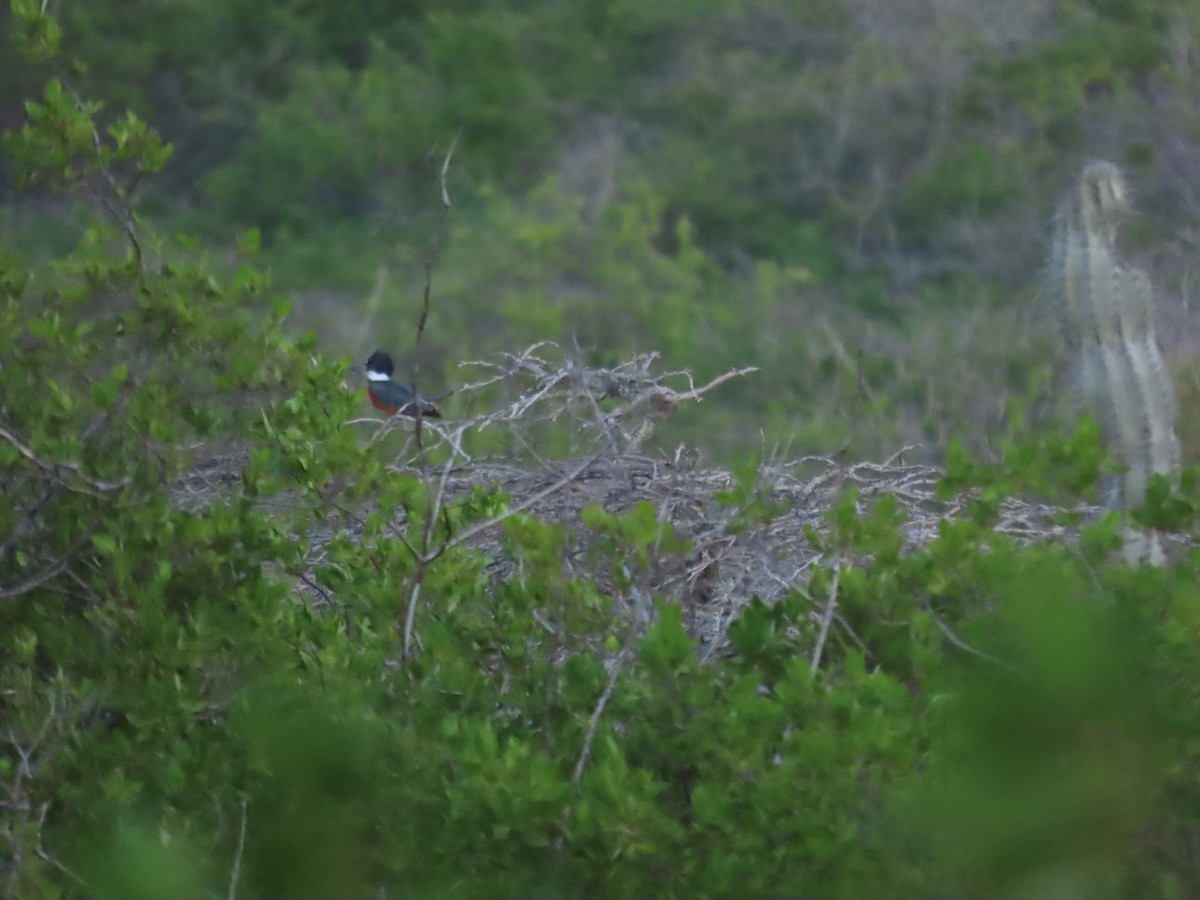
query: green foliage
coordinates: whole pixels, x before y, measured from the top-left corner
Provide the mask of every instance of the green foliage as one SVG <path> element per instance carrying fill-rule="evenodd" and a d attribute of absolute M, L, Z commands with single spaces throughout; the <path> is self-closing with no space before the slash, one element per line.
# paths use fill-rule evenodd
<path fill-rule="evenodd" d="M 393 55 L 380 60 L 361 74 L 332 65 L 325 69 L 297 73 L 291 95 L 257 113 L 257 140 L 243 146 L 235 163 L 212 174 L 208 188 L 229 218 L 273 230 L 283 226 L 306 228 L 321 219 L 364 214 L 375 200 L 380 175 L 390 167 L 408 165 L 414 154 L 423 154 L 431 135 L 418 90 L 397 96 L 390 84 L 412 82 L 415 72 Z M 308 114 L 315 106 L 324 112 L 319 119 Z"/>
<path fill-rule="evenodd" d="M 19 51 L 32 62 L 41 62 L 51 59 L 57 54 L 61 44 L 62 32 L 57 20 L 53 16 L 45 15 L 46 4 L 38 0 L 13 0 L 11 7 L 12 14 L 17 23 L 17 27 L 13 33 L 13 42 Z"/>
<path fill-rule="evenodd" d="M 1007 496 L 1030 492 L 1069 502 L 1092 493 L 1105 472 L 1114 471 L 1102 445 L 1099 425 L 1089 416 L 1082 416 L 1073 434 L 1066 436 L 1054 432 L 1018 430 L 1004 443 L 999 464 L 983 464 L 975 461 L 959 442 L 953 441 L 948 449 L 945 475 L 939 485 L 939 495 L 949 497 L 969 488 L 979 488 L 978 497 L 972 500 L 972 515 L 983 522 L 994 523 L 1000 502 Z"/>
<path fill-rule="evenodd" d="M 691 552 L 663 508 L 584 511 L 590 566 L 574 568 L 575 525 L 510 514 L 506 498 L 481 487 L 441 509 L 430 481 L 395 469 L 347 423 L 359 400 L 342 386 L 347 366 L 282 333 L 289 305 L 252 264 L 262 237 L 247 231 L 231 265 L 145 227 L 128 202 L 139 179 L 161 166 L 166 147 L 137 115 L 102 124 L 97 104 L 73 97 L 59 72 L 7 146 L 32 182 L 100 193 L 112 223 L 90 227 L 69 253 L 46 264 L 0 253 L 0 881 L 5 896 L 730 896 L 1191 896 L 1200 890 L 1195 852 L 1200 557 L 1188 548 L 1169 570 L 1134 569 L 1111 558 L 1120 532 L 1112 519 L 1085 527 L 1079 543 L 1024 540 L 992 528 L 1005 495 L 1034 490 L 1065 499 L 1093 489 L 1106 470 L 1094 422 L 1063 438 L 1017 432 L 995 466 L 978 463 L 957 444 L 949 448 L 946 495 L 975 490 L 969 517 L 944 521 L 928 545 L 912 548 L 900 504 L 847 492 L 810 537 L 826 560 L 775 606 L 749 600 L 728 634 L 736 655 L 703 662 L 679 606 L 662 600 L 661 570 Z M 510 243 L 489 245 L 479 268 L 512 298 L 506 314 L 542 335 L 567 324 L 534 310 L 540 273 L 556 270 L 621 296 L 621 332 L 652 325 L 655 302 L 672 310 L 673 351 L 717 353 L 723 333 L 750 334 L 805 297 L 813 276 L 805 267 L 765 264 L 752 289 L 731 282 L 698 247 L 688 216 L 674 220 L 675 252 L 651 247 L 665 210 L 648 190 L 608 208 L 592 232 L 550 182 L 520 203 L 496 198 L 460 234 L 444 289 L 466 295 L 475 284 L 464 269 L 491 224 Z M 735 529 L 783 516 L 750 461 L 715 500 L 738 510 Z M 1146 522 L 1192 528 L 1197 500 L 1195 472 L 1149 490 Z M 611 20 L 593 7 L 588 27 L 637 35 L 646 60 L 677 8 L 668 6 Z M 513 48 L 512 24 L 445 23 L 447 46 Z M 13 4 L 30 52 L 49 60 L 58 37 L 39 4 Z M 878 384 L 903 373 L 866 357 L 843 365 L 868 404 Z M 325 11 L 329 53 L 349 68 L 357 51 L 345 15 Z M 465 92 L 485 126 L 490 106 L 527 88 L 517 75 L 493 94 Z M 602 328 L 602 308 L 581 289 L 571 314 Z M 500 547 L 487 558 L 460 538 L 484 524 Z M 194 478 L 213 458 L 227 468 L 197 497 Z M 1141 4 L 1104 4 L 1102 10 L 1141 24 Z M 807 345 L 778 340 L 771 351 L 794 364 Z M 433 314 L 461 324 L 471 311 L 442 305 Z M 840 21 L 840 8 L 820 6 L 811 17 Z"/>
<path fill-rule="evenodd" d="M 1188 755 L 1185 722 L 1195 711 L 1194 700 L 1185 699 L 1157 663 L 1170 655 L 1179 614 L 1190 620 L 1196 599 L 1193 588 L 1179 589 L 1155 573 L 1110 573 L 1098 586 L 1090 570 L 1043 552 L 1028 555 L 1002 595 L 988 630 L 976 632 L 982 648 L 1000 650 L 1015 671 L 975 670 L 953 686 L 935 720 L 942 751 L 933 757 L 928 779 L 901 808 L 900 815 L 917 824 L 923 838 L 934 837 L 934 857 L 944 862 L 950 879 L 933 888 L 933 893 L 1135 896 L 1143 892 L 1177 894 L 1191 864 L 1168 863 L 1153 843 L 1179 826 L 1174 816 L 1193 817 L 1166 797 L 1179 788 L 1177 764 Z"/>
<path fill-rule="evenodd" d="M 142 176 L 160 171 L 170 154 L 171 147 L 162 145 L 155 134 L 131 113 L 110 125 L 105 131 L 112 144 L 102 144 L 93 119 L 103 106 L 98 103 L 81 103 L 65 91 L 61 81 L 53 78 L 46 86 L 44 103 L 27 102 L 26 107 L 29 123 L 5 142 L 23 172 L 25 185 L 47 183 L 51 178 L 57 182 L 56 186 L 69 186 L 127 163 L 135 164 L 129 179 L 134 185 Z M 115 191 L 122 195 L 127 189 L 115 187 Z"/>
<path fill-rule="evenodd" d="M 782 506 L 771 502 L 770 486 L 761 484 L 758 460 L 751 458 L 732 468 L 733 485 L 731 489 L 714 493 L 714 499 L 722 505 L 738 508 L 738 513 L 731 522 L 729 528 L 735 532 L 743 530 L 751 525 L 768 522 L 777 517 L 786 509 Z"/>
<path fill-rule="evenodd" d="M 437 272 L 446 320 L 426 332 L 435 372 L 453 381 L 453 362 L 554 337 L 602 361 L 636 347 L 661 352 L 668 367 L 762 366 L 755 386 L 731 385 L 660 433 L 664 445 L 715 433 L 715 454 L 740 459 L 761 440 L 827 453 L 840 448 L 877 455 L 920 442 L 932 459 L 953 421 L 972 450 L 986 445 L 997 384 L 1019 393 L 1020 374 L 1042 361 L 1004 319 L 1030 292 L 1013 288 L 1036 278 L 1042 230 L 1066 179 L 1084 154 L 1129 161 L 1154 214 L 1129 230 L 1137 246 L 1160 246 L 1166 230 L 1191 220 L 1183 166 L 1156 166 L 1157 146 L 1189 141 L 1177 110 L 1191 108 L 1185 59 L 1197 11 L 1191 0 L 1169 17 L 1152 2 L 1077 2 L 1022 9 L 1000 20 L 972 2 L 947 15 L 936 4 L 920 2 L 900 29 L 882 6 L 853 15 L 837 3 L 612 3 L 360 3 L 348 11 L 328 4 L 119 0 L 64 3 L 61 26 L 36 2 L 21 0 L 8 27 L 38 66 L 0 59 L 0 121 L 16 123 L 29 100 L 65 125 L 50 147 L 10 145 L 10 157 L 86 160 L 87 131 L 41 91 L 39 72 L 59 46 L 73 59 L 68 84 L 106 106 L 88 111 L 105 146 L 120 144 L 105 110 L 129 108 L 159 126 L 173 148 L 171 163 L 149 188 L 147 209 L 168 232 L 182 227 L 220 245 L 233 228 L 260 227 L 275 283 L 308 295 L 295 322 L 314 324 L 333 353 L 361 354 L 356 323 L 365 315 L 398 346 L 407 345 L 440 193 L 440 162 L 456 146 L 447 184 L 454 203 L 446 255 Z M 41 256 L 70 223 L 43 197 L 6 205 L 0 228 L 23 252 Z M 971 312 L 940 306 L 941 291 L 965 292 Z M 1158 283 L 1189 277 L 1179 253 Z M 0 158 L 0 185 L 15 181 L 16 159 Z"/>
<path fill-rule="evenodd" d="M 950 146 L 927 170 L 911 178 L 898 199 L 896 213 L 901 223 L 928 229 L 941 219 L 957 216 L 985 219 L 995 215 L 1018 194 L 1019 184 L 1011 163 L 1000 158 L 987 146 L 975 143 Z"/>

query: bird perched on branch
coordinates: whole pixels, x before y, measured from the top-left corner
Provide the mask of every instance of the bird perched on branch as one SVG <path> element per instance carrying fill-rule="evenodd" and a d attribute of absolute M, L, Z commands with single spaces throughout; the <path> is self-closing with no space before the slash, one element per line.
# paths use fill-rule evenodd
<path fill-rule="evenodd" d="M 389 415 L 401 415 L 414 418 L 419 414 L 424 417 L 440 418 L 441 414 L 433 401 L 423 397 L 417 398 L 410 386 L 393 378 L 394 366 L 391 356 L 387 352 L 376 350 L 366 362 L 368 396 L 373 406 Z"/>

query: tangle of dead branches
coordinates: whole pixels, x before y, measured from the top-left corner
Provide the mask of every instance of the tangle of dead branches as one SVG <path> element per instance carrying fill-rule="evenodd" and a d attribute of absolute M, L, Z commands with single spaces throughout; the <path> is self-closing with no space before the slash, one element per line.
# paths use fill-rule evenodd
<path fill-rule="evenodd" d="M 555 344 L 541 343 L 520 352 L 463 364 L 485 375 L 455 390 L 461 396 L 503 388 L 508 392 L 487 411 L 462 419 L 423 422 L 424 446 L 417 448 L 411 419 L 352 419 L 375 427 L 365 440 L 382 449 L 386 434 L 408 433 L 391 465 L 398 470 L 422 474 L 430 486 L 430 529 L 453 503 L 482 487 L 508 497 L 505 512 L 444 537 L 412 546 L 419 565 L 427 566 L 451 548 L 471 546 L 493 561 L 487 571 L 501 581 L 511 565 L 502 549 L 499 524 L 519 512 L 567 525 L 575 537 L 563 562 L 568 573 L 611 587 L 609 574 L 589 570 L 589 535 L 579 519 L 582 509 L 596 504 L 610 512 L 623 512 L 646 500 L 692 549 L 684 558 L 662 558 L 635 586 L 642 596 L 659 596 L 683 604 L 685 623 L 707 657 L 722 650 L 728 625 L 754 597 L 771 604 L 795 590 L 805 596 L 814 567 L 834 568 L 848 561 L 828 559 L 808 541 L 807 530 L 829 534 L 828 513 L 848 488 L 855 488 L 861 511 L 884 495 L 892 495 L 907 517 L 902 531 L 906 553 L 933 541 L 943 520 L 967 514 L 968 496 L 939 500 L 935 491 L 942 472 L 935 467 L 904 463 L 904 450 L 883 462 L 842 463 L 830 458 L 768 459 L 759 466 L 759 492 L 779 514 L 759 522 L 735 522 L 738 511 L 715 498 L 735 485 L 730 471 L 704 465 L 700 452 L 683 447 L 651 454 L 642 449 L 647 436 L 680 406 L 701 400 L 707 392 L 754 369 L 736 369 L 700 386 L 686 372 L 655 372 L 655 354 L 638 355 L 609 368 L 589 368 L 564 357 Z M 571 423 L 579 437 L 579 451 L 566 460 L 545 459 L 532 450 L 521 460 L 476 459 L 468 450 L 473 433 L 506 427 L 518 433 L 544 422 Z M 1073 531 L 1058 522 L 1060 510 L 1052 505 L 1011 498 L 1003 502 L 995 530 L 1023 540 L 1068 540 Z M 197 503 L 223 489 L 236 489 L 237 459 L 229 460 L 227 477 L 215 477 L 212 463 L 179 484 L 181 502 Z M 325 562 L 324 545 L 332 535 L 360 532 L 367 517 L 342 508 L 337 526 L 309 525 L 309 574 Z M 836 629 L 853 642 L 833 594 L 812 597 L 813 620 L 819 634 Z M 415 650 L 415 601 L 409 596 L 403 623 L 410 653 Z M 322 604 L 336 601 L 309 576 L 300 586 Z M 399 533 L 404 524 L 400 510 L 393 528 Z M 819 661 L 817 646 L 808 651 Z"/>

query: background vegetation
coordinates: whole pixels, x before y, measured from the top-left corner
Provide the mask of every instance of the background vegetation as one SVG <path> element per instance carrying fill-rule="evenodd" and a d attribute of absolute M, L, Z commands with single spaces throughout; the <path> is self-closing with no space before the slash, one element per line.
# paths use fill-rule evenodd
<path fill-rule="evenodd" d="M 1091 422 L 1064 437 L 1030 428 L 1026 411 L 1054 406 L 1053 358 L 1028 316 L 1054 202 L 1086 156 L 1113 158 L 1128 167 L 1144 216 L 1127 231 L 1128 250 L 1160 285 L 1163 331 L 1187 389 L 1197 150 L 1193 121 L 1199 4 L 1102 0 L 1086 3 L 709 2 L 247 4 L 242 0 L 11 3 L 0 22 L 22 54 L 1 53 L 0 362 L 0 885 L 7 896 L 1190 896 L 1200 892 L 1198 557 L 1183 539 L 1171 568 L 1137 570 L 1113 561 L 1120 523 L 1092 519 L 1061 542 L 996 529 L 1005 495 L 1032 489 L 1068 502 L 1094 488 L 1104 460 Z M 337 357 L 389 345 L 420 365 L 421 384 L 455 385 L 458 360 L 517 349 L 553 337 L 593 364 L 652 349 L 701 378 L 753 363 L 759 374 L 727 382 L 656 435 L 737 459 L 764 442 L 859 456 L 914 442 L 947 464 L 945 496 L 963 494 L 962 513 L 917 547 L 898 500 L 843 497 L 806 538 L 821 558 L 774 606 L 743 596 L 722 658 L 705 660 L 655 573 L 694 549 L 654 507 L 587 511 L 569 524 L 524 515 L 486 483 L 451 499 L 348 425 L 362 404 Z M 784 516 L 754 465 L 741 462 L 716 501 L 742 529 Z M 1186 533 L 1196 527 L 1196 475 L 1186 471 L 1176 492 L 1158 482 L 1142 519 Z M 199 504 L 181 488 L 229 450 L 239 465 Z M 420 354 L 409 353 L 432 252 L 434 298 Z M 449 230 L 435 251 L 441 166 L 451 145 Z M 492 559 L 464 539 L 488 523 L 500 549 Z M 581 533 L 589 546 L 586 571 L 563 567 Z"/>
<path fill-rule="evenodd" d="M 315 327 L 324 350 L 358 359 L 382 343 L 445 390 L 463 380 L 456 363 L 550 337 L 578 347 L 585 362 L 610 361 L 633 350 L 662 352 L 666 365 L 707 376 L 754 363 L 762 373 L 731 386 L 663 431 L 662 444 L 691 439 L 724 460 L 761 445 L 878 455 L 912 442 L 934 460 L 952 432 L 981 448 L 1003 423 L 1009 399 L 1036 397 L 1051 371 L 1040 325 L 1029 322 L 1054 207 L 1085 160 L 1099 156 L 1125 165 L 1143 215 L 1127 232 L 1128 251 L 1159 286 L 1161 331 L 1189 392 L 1196 326 L 1191 309 L 1200 159 L 1195 130 L 1198 3 L 1128 0 L 909 3 L 901 10 L 886 0 L 689 0 L 675 3 L 567 2 L 467 3 L 254 4 L 239 0 L 64 3 L 60 18 L 64 51 L 86 68 L 74 78 L 81 93 L 149 120 L 175 148 L 170 163 L 146 193 L 144 211 L 169 231 L 183 230 L 220 249 L 245 228 L 260 228 L 272 285 L 296 298 L 295 327 Z M 65 248 L 79 236 L 80 216 L 45 196 L 16 193 L 11 162 L 0 164 L 0 235 L 31 253 Z M 414 355 L 413 336 L 445 152 L 457 141 L 448 183 L 455 204 L 426 345 Z M 24 99 L 41 93 L 42 71 L 7 53 L 0 65 L 0 124 L 18 125 Z"/>

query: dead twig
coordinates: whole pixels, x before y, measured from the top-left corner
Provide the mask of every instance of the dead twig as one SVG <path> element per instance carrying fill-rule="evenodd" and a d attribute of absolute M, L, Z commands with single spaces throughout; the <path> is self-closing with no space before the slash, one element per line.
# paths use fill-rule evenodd
<path fill-rule="evenodd" d="M 460 532 L 447 544 L 447 549 L 462 545 L 481 533 L 500 524 L 509 518 L 528 509 L 544 499 L 557 492 L 575 480 L 602 458 L 602 454 L 594 454 L 555 482 L 503 513 Z"/>
<path fill-rule="evenodd" d="M 930 615 L 936 625 L 953 645 L 966 652 L 990 663 L 1001 667 L 1014 674 L 1021 674 L 1020 670 L 1014 666 L 971 645 L 956 635 L 932 610 L 928 609 Z"/>
<path fill-rule="evenodd" d="M 66 489 L 90 494 L 98 497 L 118 491 L 127 486 L 132 480 L 128 477 L 110 482 L 93 479 L 83 474 L 82 464 L 72 461 L 47 461 L 37 456 L 31 448 L 8 428 L 0 424 L 0 437 L 10 444 L 22 456 L 31 462 L 38 468 L 49 475 L 61 478 L 68 474 L 84 483 L 88 488 L 81 488 L 75 485 L 63 484 Z"/>
<path fill-rule="evenodd" d="M 445 549 L 444 545 L 435 552 L 431 552 L 434 529 L 443 497 L 449 468 L 453 463 L 462 442 L 457 442 L 449 457 L 436 493 L 427 492 L 425 526 L 422 533 L 422 544 L 417 558 L 408 599 L 403 634 L 403 659 L 411 659 L 416 611 L 421 589 L 428 567 Z M 445 238 L 451 201 L 447 186 L 447 176 L 458 138 L 456 134 L 443 160 L 440 172 L 441 208 L 425 261 L 425 279 L 421 312 L 418 321 L 415 349 L 420 349 L 427 324 L 431 301 L 433 272 Z M 414 352 L 412 366 L 412 390 L 418 406 L 421 395 L 419 387 L 419 354 Z M 414 433 L 417 446 L 423 453 L 422 430 L 424 417 L 418 413 L 415 417 Z"/>
<path fill-rule="evenodd" d="M 627 650 L 622 650 L 612 661 L 608 679 L 604 688 L 592 712 L 582 744 L 580 753 L 572 772 L 571 782 L 574 787 L 578 785 L 584 773 L 599 723 L 607 704 L 613 693 L 626 659 Z M 567 804 L 561 813 L 559 823 L 560 833 L 555 843 L 555 850 L 560 852 L 563 845 L 563 838 L 573 810 L 573 805 Z"/>
<path fill-rule="evenodd" d="M 829 629 L 836 609 L 838 588 L 840 576 L 840 561 L 834 560 L 833 573 L 825 609 L 821 617 L 817 639 L 813 652 L 810 664 L 810 674 L 814 677 L 819 667 Z"/>
<path fill-rule="evenodd" d="M 459 136 L 456 135 L 443 159 L 440 171 L 440 189 L 442 206 L 425 260 L 425 279 L 421 312 L 418 321 L 414 350 L 418 351 L 422 343 L 430 311 L 433 273 L 443 245 L 448 226 L 448 214 L 451 207 L 451 201 L 447 186 L 447 176 Z M 414 352 L 412 359 L 412 390 L 415 398 L 420 398 L 419 385 L 420 364 L 418 352 Z M 416 439 L 419 447 L 421 443 L 422 415 L 417 415 L 416 420 Z"/>
<path fill-rule="evenodd" d="M 577 761 L 572 773 L 571 782 L 576 785 L 581 779 L 589 757 L 592 744 L 601 718 L 608 701 L 611 697 L 623 667 L 626 654 L 622 653 L 615 658 L 612 665 L 608 680 L 592 712 Z"/>
<path fill-rule="evenodd" d="M 247 798 L 243 797 L 241 803 L 241 814 L 238 841 L 232 865 L 229 888 L 227 894 L 228 900 L 236 900 L 237 889 L 240 873 L 240 868 L 243 856 L 245 844 L 247 821 Z"/>

